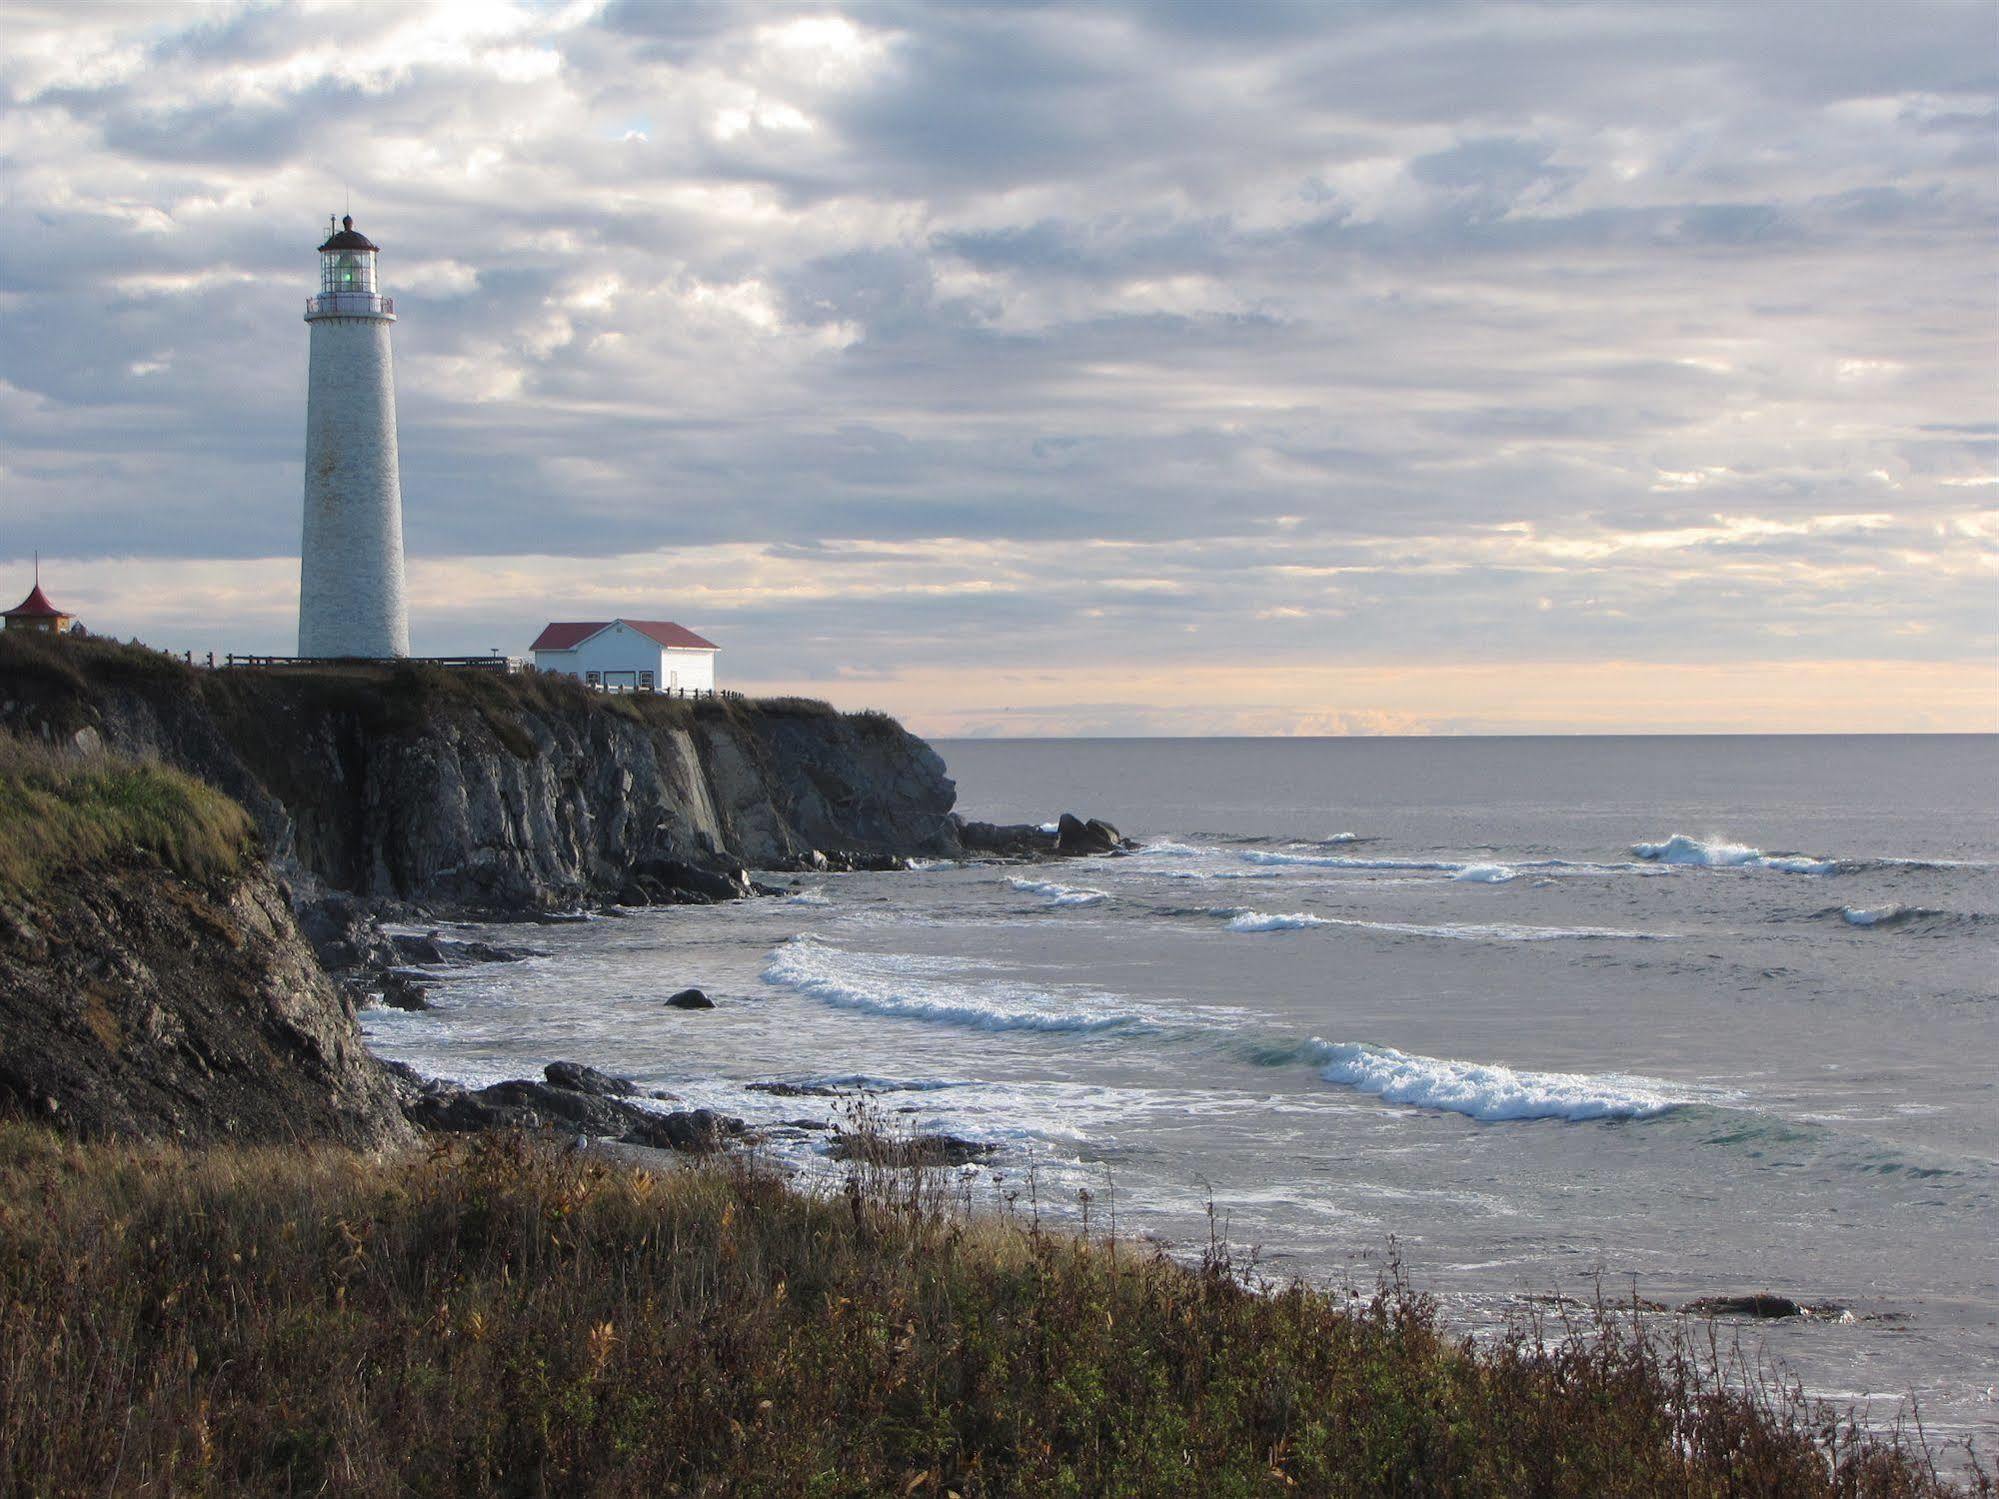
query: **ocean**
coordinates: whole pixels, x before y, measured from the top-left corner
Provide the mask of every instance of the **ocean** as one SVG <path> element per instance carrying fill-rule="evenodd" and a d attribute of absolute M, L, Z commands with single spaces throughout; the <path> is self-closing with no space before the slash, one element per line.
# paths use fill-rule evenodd
<path fill-rule="evenodd" d="M 935 864 L 904 873 L 769 877 L 787 896 L 720 907 L 650 910 L 572 927 L 490 930 L 544 957 L 445 972 L 429 1012 L 365 1011 L 372 1045 L 427 1072 L 479 1085 L 572 1058 L 770 1127 L 772 1154 L 805 1177 L 830 1176 L 821 1126 L 853 1101 L 748 1089 L 770 1081 L 860 1087 L 889 1121 L 1001 1144 L 967 1185 L 1072 1222 L 1087 1192 L 1093 1224 L 1195 1250 L 1216 1226 L 1274 1277 L 1370 1287 L 1391 1259 L 1466 1332 L 1490 1331 L 1558 1296 L 1663 1302 L 1767 1290 L 1848 1315 L 1727 1327 L 1723 1339 L 1882 1425 L 1916 1411 L 1932 1436 L 1999 1435 L 1999 738 L 1857 737 L 940 741 L 967 817 L 1043 822 L 1066 810 L 1108 819 L 1145 846 L 1128 856 L 1027 867 Z M 666 1009 L 663 996 L 693 984 L 717 999 L 712 1013 Z"/>

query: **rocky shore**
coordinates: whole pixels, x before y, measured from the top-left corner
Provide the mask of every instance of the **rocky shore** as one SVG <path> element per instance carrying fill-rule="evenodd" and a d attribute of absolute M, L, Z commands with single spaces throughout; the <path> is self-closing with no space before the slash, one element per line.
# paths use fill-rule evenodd
<path fill-rule="evenodd" d="M 896 868 L 911 858 L 1035 858 L 1108 851 L 1122 844 L 1114 829 L 1069 818 L 1053 837 L 1034 826 L 996 827 L 954 817 L 955 787 L 935 751 L 884 714 L 842 713 L 812 700 L 677 699 L 594 694 L 567 678 L 395 666 L 236 670 L 196 669 L 142 648 L 105 641 L 49 641 L 13 633 L 0 640 L 0 731 L 81 755 L 106 751 L 177 767 L 238 801 L 254 819 L 271 863 L 302 909 L 333 897 L 335 922 L 356 901 L 375 914 L 522 919 L 591 906 L 712 902 L 754 894 L 748 869 L 834 870 Z"/>
<path fill-rule="evenodd" d="M 592 1068 L 557 1063 L 546 1076 L 470 1090 L 377 1062 L 362 1043 L 355 1012 L 370 1002 L 421 1010 L 436 967 L 530 957 L 533 944 L 456 940 L 429 923 L 465 917 L 548 923 L 582 918 L 580 909 L 713 902 L 764 894 L 747 869 L 894 869 L 914 857 L 1046 859 L 1118 852 L 1131 846 L 1111 826 L 1065 814 L 1055 828 L 968 823 L 950 813 L 956 791 L 934 751 L 889 719 L 810 703 L 606 698 L 557 679 L 386 668 L 239 672 L 196 669 L 134 646 L 0 637 L 0 736 L 19 852 L 0 839 L 0 1111 L 41 1119 L 77 1136 L 256 1141 L 327 1139 L 368 1147 L 403 1143 L 424 1131 L 548 1130 L 648 1147 L 702 1152 L 746 1138 L 739 1119 L 658 1108 Z M 976 1141 L 912 1146 L 939 1159 L 977 1157 Z M 183 856 L 197 822 L 215 845 L 198 867 Z M 67 849 L 47 837 L 58 823 L 83 840 Z M 668 1001 L 686 1009 L 711 1003 L 692 989 Z"/>

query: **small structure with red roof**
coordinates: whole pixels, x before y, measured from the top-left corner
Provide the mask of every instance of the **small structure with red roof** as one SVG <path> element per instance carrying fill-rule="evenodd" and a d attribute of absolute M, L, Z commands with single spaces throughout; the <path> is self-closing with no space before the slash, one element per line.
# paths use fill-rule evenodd
<path fill-rule="evenodd" d="M 718 645 L 671 621 L 616 619 L 608 621 L 550 622 L 530 646 L 537 669 L 572 675 L 592 686 L 608 690 L 713 692 L 715 685 L 714 663 Z"/>
<path fill-rule="evenodd" d="M 37 559 L 35 578 L 30 594 L 18 605 L 4 612 L 4 629 L 9 630 L 28 630 L 60 635 L 70 631 L 74 623 L 74 617 L 53 605 L 39 585 L 39 568 Z"/>

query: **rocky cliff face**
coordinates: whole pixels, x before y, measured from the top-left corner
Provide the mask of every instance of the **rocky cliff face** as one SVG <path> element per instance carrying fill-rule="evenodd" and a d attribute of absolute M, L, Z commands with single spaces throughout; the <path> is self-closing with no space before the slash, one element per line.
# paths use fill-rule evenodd
<path fill-rule="evenodd" d="M 295 926 L 286 896 L 265 866 L 252 860 L 236 873 L 200 881 L 173 872 L 139 851 L 63 872 L 31 890 L 0 891 L 0 1112 L 37 1118 L 68 1134 L 176 1139 L 188 1143 L 332 1140 L 363 1147 L 393 1146 L 413 1138 L 385 1068 L 366 1052 L 348 999 L 326 976 Z"/>
<path fill-rule="evenodd" d="M 28 639 L 0 638 L 0 728 L 51 742 L 157 758 L 213 784 L 250 810 L 280 871 L 298 882 L 455 913 L 521 913 L 643 893 L 720 892 L 740 885 L 739 867 L 791 868 L 960 852 L 952 783 L 931 748 L 882 715 L 840 714 L 819 703 L 605 698 L 564 679 L 409 668 L 241 671 L 189 669 L 148 651 L 101 642 Z"/>

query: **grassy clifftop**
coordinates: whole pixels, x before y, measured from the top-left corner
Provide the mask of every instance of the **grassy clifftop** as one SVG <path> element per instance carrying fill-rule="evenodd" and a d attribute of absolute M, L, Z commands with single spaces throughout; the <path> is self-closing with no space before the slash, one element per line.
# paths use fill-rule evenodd
<path fill-rule="evenodd" d="M 328 1151 L 169 1153 L 65 1145 L 18 1127 L 0 1134 L 0 1363 L 12 1396 L 0 1405 L 0 1489 L 17 1492 L 975 1495 L 1545 1494 L 1554 1495 L 1929 1495 L 1947 1491 L 1920 1458 L 1866 1441 L 1784 1399 L 1730 1393 L 1688 1357 L 1653 1351 L 1613 1328 L 1475 1350 L 1440 1331 L 1422 1300 L 1394 1290 L 1355 1303 L 1304 1290 L 1249 1294 L 1221 1262 L 1191 1270 L 1129 1246 L 1094 1244 L 941 1208 L 894 1173 L 858 1177 L 846 1196 L 810 1198 L 737 1163 L 658 1174 L 500 1140 L 382 1163 Z"/>
<path fill-rule="evenodd" d="M 673 725 L 761 718 L 832 718 L 844 716 L 827 702 L 806 698 L 672 698 L 662 694 L 608 694 L 590 690 L 568 675 L 527 671 L 514 674 L 441 668 L 417 663 L 335 664 L 269 669 L 207 669 L 142 646 L 97 638 L 55 638 L 19 631 L 0 634 L 0 682 L 14 684 L 52 706 L 79 704 L 105 689 L 193 696 L 218 713 L 266 711 L 272 703 L 356 714 L 372 733 L 414 733 L 438 715 L 467 711 L 484 716 L 514 753 L 531 756 L 533 746 L 506 728 L 520 712 L 603 715 L 642 724 Z M 860 721 L 893 722 L 879 713 L 845 715 Z"/>
<path fill-rule="evenodd" d="M 843 713 L 814 700 L 607 695 L 555 674 L 445 670 L 408 663 L 210 670 L 117 642 L 10 634 L 0 635 L 0 730 L 55 744 L 93 744 L 183 771 L 227 794 L 249 811 L 275 864 L 339 891 L 455 911 L 509 914 L 633 897 L 640 876 L 660 883 L 668 868 L 776 868 L 955 853 L 954 789 L 938 756 L 884 714 Z"/>
<path fill-rule="evenodd" d="M 0 732 L 0 895 L 33 893 L 53 871 L 92 865 L 135 848 L 153 855 L 177 873 L 204 881 L 237 872 L 252 830 L 248 815 L 234 801 L 193 778 L 161 766 L 110 758 L 69 756 Z"/>

